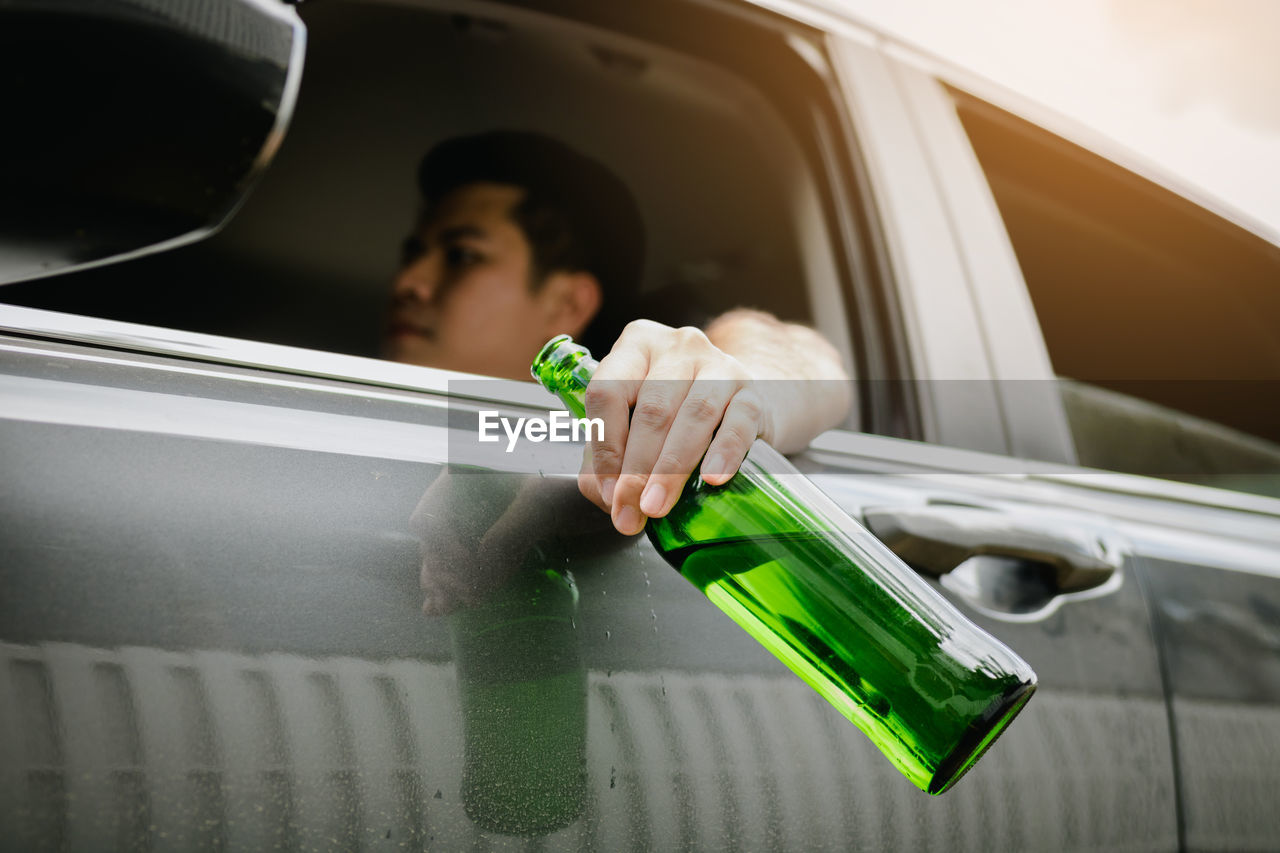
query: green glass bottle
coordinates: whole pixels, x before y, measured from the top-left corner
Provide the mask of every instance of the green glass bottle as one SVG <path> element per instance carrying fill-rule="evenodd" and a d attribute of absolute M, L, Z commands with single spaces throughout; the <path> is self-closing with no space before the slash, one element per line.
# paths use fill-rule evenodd
<path fill-rule="evenodd" d="M 1031 697 L 1036 685 L 1035 673 L 1020 657 L 964 616 L 766 443 L 756 440 L 737 474 L 723 486 L 710 486 L 694 472 L 669 515 L 647 522 L 648 539 L 672 566 L 865 733 L 913 784 L 932 795 L 946 791 L 973 765 Z M 584 391 L 598 362 L 566 335 L 550 340 L 536 358 L 531 372 L 578 417 L 585 416 Z"/>

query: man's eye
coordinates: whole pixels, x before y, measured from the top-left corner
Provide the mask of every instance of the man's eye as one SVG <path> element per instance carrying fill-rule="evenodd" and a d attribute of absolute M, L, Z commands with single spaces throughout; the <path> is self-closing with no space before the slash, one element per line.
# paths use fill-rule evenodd
<path fill-rule="evenodd" d="M 461 268 L 470 266 L 482 260 L 482 256 L 477 252 L 465 246 L 457 245 L 451 245 L 445 249 L 445 263 L 451 268 Z"/>
<path fill-rule="evenodd" d="M 425 251 L 425 246 L 421 240 L 416 236 L 406 237 L 401 246 L 401 267 L 407 266 L 423 255 Z"/>

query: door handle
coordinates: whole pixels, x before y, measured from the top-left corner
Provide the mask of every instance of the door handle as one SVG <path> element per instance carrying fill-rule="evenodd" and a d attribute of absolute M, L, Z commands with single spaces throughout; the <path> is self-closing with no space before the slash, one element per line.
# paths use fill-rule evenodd
<path fill-rule="evenodd" d="M 1054 568 L 1057 592 L 1075 592 L 1103 585 L 1119 570 L 1124 554 L 1115 542 L 1087 523 L 1029 511 L 961 505 L 939 504 L 899 508 L 871 508 L 864 511 L 864 524 L 902 560 L 918 570 L 934 576 L 945 575 L 973 556 L 986 555 L 1038 561 Z"/>

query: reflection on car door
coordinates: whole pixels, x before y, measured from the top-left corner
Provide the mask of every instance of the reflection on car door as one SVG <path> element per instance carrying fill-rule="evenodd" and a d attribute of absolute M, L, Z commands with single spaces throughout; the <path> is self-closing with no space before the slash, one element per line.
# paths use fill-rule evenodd
<path fill-rule="evenodd" d="M 3 500 L 3 773 L 0 814 L 14 850 L 53 838 L 77 848 L 111 836 L 127 846 L 339 846 L 517 844 L 569 849 L 780 848 L 870 846 L 882 849 L 1119 846 L 1167 848 L 1176 842 L 1169 740 L 1147 610 L 1126 562 L 1118 582 L 1034 618 L 956 601 L 1036 666 L 1042 691 L 1001 741 L 950 794 L 929 799 L 897 774 L 861 734 L 656 557 L 646 540 L 616 537 L 567 477 L 508 474 L 449 466 L 448 433 L 472 428 L 475 403 L 446 397 L 74 346 L 8 339 L 4 346 L 2 441 L 8 470 Z M 851 510 L 919 504 L 934 497 L 1012 503 L 981 476 L 943 488 L 882 475 L 883 446 L 813 452 L 820 484 Z"/>
<path fill-rule="evenodd" d="M 1152 597 L 1171 699 L 1186 844 L 1188 849 L 1266 849 L 1280 839 L 1280 820 L 1272 794 L 1280 788 L 1280 578 L 1276 557 L 1280 543 L 1280 521 L 1273 516 L 1271 546 L 1261 548 L 1245 539 L 1197 531 L 1152 542 L 1142 572 Z"/>

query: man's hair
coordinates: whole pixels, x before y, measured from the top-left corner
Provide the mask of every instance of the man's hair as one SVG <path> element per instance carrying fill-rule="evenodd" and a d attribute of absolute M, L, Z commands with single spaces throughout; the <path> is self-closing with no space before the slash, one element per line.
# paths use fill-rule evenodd
<path fill-rule="evenodd" d="M 510 215 L 530 242 L 535 285 L 553 271 L 590 272 L 602 287 L 602 307 L 580 338 L 599 355 L 606 353 L 629 318 L 639 284 L 644 253 L 644 228 L 637 204 L 624 183 L 610 169 L 553 138 L 536 133 L 517 131 L 493 131 L 475 135 L 449 139 L 434 146 L 419 164 L 418 183 L 425 203 L 424 216 L 429 217 L 434 207 L 451 192 L 466 185 L 483 182 L 516 186 L 525 193 Z"/>

